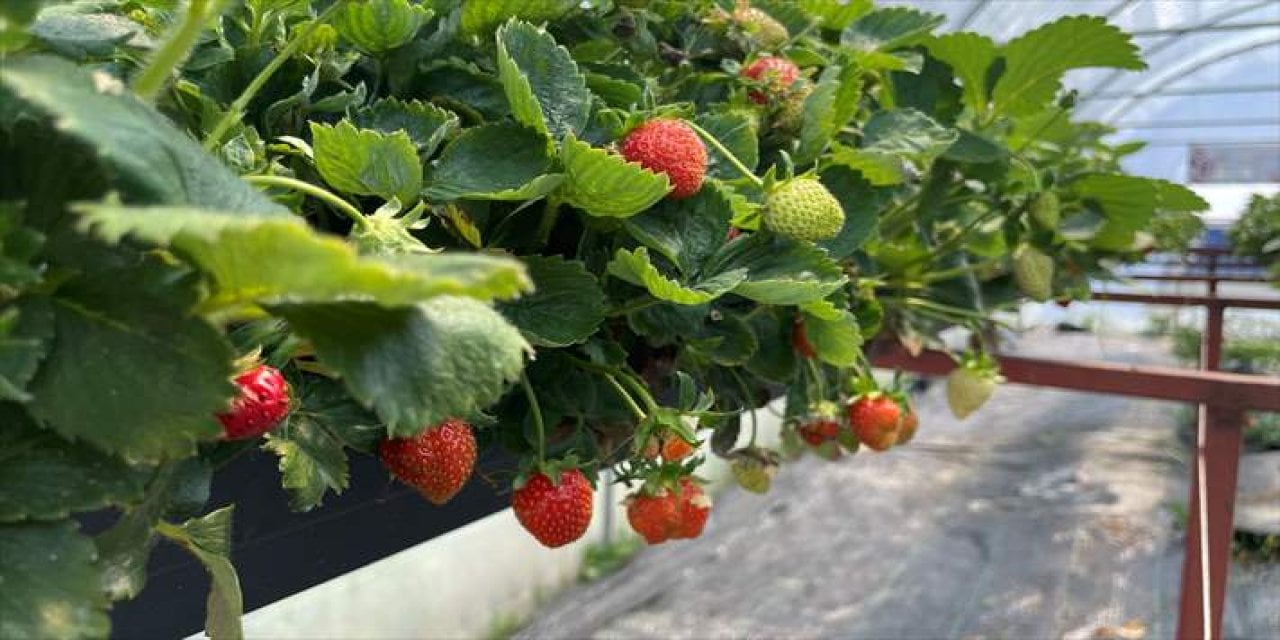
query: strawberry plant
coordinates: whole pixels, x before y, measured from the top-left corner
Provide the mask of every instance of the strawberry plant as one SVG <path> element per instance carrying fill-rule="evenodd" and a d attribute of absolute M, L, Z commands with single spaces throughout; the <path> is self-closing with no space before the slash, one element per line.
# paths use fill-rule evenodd
<path fill-rule="evenodd" d="M 1153 246 L 1152 221 L 1205 208 L 1205 203 L 1177 184 L 1122 174 L 1103 126 L 1074 120 L 1063 74 L 1082 67 L 1143 68 L 1130 37 L 1098 17 L 1067 16 L 1001 44 L 975 33 L 936 34 L 942 16 L 868 2 L 324 0 L 113 0 L 71 4 L 23 0 L 0 6 L 0 452 L 0 636 L 91 637 L 108 634 L 108 609 L 144 588 L 147 555 L 161 539 L 193 552 L 213 576 L 206 629 L 217 638 L 239 636 L 240 590 L 228 555 L 233 506 L 182 503 L 236 453 L 258 446 L 279 456 L 281 484 L 297 511 L 321 508 L 326 496 L 347 489 L 350 457 L 381 455 L 389 471 L 439 503 L 455 494 L 472 468 L 476 447 L 504 447 L 523 461 L 511 471 L 516 515 L 538 540 L 555 547 L 579 538 L 590 521 L 595 472 L 614 466 L 620 481 L 675 497 L 653 539 L 697 537 L 711 510 L 693 476 L 704 459 L 694 442 L 732 460 L 743 485 L 764 491 L 781 458 L 740 432 L 740 416 L 785 390 L 791 429 L 821 407 L 823 445 L 833 455 L 859 447 L 845 420 L 851 380 L 869 380 L 863 344 L 879 336 L 919 348 L 953 325 L 979 328 L 1021 300 L 1087 296 L 1088 281 Z M 972 411 L 994 386 L 995 372 L 968 368 L 957 385 L 958 411 Z M 863 435 L 878 448 L 907 440 L 914 431 L 884 422 Z M 91 537 L 75 515 L 105 509 L 116 515 L 114 526 Z"/>

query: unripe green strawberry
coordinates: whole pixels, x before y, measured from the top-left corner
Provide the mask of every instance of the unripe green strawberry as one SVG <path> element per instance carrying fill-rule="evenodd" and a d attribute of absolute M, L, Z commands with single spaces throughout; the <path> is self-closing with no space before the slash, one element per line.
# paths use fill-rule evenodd
<path fill-rule="evenodd" d="M 799 80 L 779 105 L 774 115 L 773 123 L 776 128 L 784 132 L 793 134 L 799 132 L 803 127 L 805 102 L 813 90 L 812 85 L 804 80 Z"/>
<path fill-rule="evenodd" d="M 946 392 L 949 407 L 956 418 L 962 420 L 966 418 L 983 405 L 990 397 L 996 388 L 997 380 L 994 374 L 967 367 L 961 367 L 954 370 L 948 375 Z"/>
<path fill-rule="evenodd" d="M 772 50 L 780 49 L 790 39 L 790 35 L 786 27 L 767 13 L 759 9 L 749 6 L 745 3 L 740 3 L 733 13 L 733 19 L 743 31 L 747 33 L 756 44 L 763 49 Z"/>
<path fill-rule="evenodd" d="M 816 178 L 798 177 L 781 183 L 768 195 L 764 212 L 764 226 L 773 232 L 799 240 L 815 242 L 836 236 L 844 226 L 845 214 L 838 200 Z"/>
<path fill-rule="evenodd" d="M 707 150 L 698 134 L 685 122 L 672 119 L 654 119 L 644 123 L 627 134 L 620 146 L 620 154 L 630 162 L 634 162 L 653 172 L 665 174 L 671 182 L 672 190 L 669 195 L 673 200 L 691 197 L 700 190 L 705 176 L 708 160 Z"/>
<path fill-rule="evenodd" d="M 1054 264 L 1053 259 L 1039 250 L 1027 244 L 1022 244 L 1013 252 L 1013 274 L 1019 289 L 1031 299 L 1042 302 L 1049 300 L 1052 295 Z"/>
<path fill-rule="evenodd" d="M 1059 199 L 1053 191 L 1047 191 L 1040 194 L 1031 204 L 1030 211 L 1033 219 L 1046 229 L 1057 229 L 1060 218 L 1060 206 Z"/>
<path fill-rule="evenodd" d="M 744 489 L 754 493 L 763 494 L 769 491 L 772 478 L 777 470 L 776 466 L 754 458 L 744 456 L 734 460 L 731 465 L 731 470 L 737 483 Z"/>

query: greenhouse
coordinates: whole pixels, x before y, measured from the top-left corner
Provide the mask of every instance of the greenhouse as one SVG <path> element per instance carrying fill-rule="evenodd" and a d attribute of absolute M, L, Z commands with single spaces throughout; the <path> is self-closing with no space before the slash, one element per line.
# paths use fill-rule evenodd
<path fill-rule="evenodd" d="M 0 16 L 0 638 L 1050 638 L 1280 638 L 1280 2 L 1253 0 L 3 0 Z"/>

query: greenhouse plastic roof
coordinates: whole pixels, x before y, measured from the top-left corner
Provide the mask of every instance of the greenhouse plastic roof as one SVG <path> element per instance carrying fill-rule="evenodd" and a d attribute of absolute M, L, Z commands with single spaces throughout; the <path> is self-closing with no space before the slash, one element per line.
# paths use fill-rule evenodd
<path fill-rule="evenodd" d="M 943 31 L 976 31 L 1003 42 L 1022 32 L 1066 15 L 1088 14 L 1105 16 L 1110 22 L 1133 34 L 1149 66 L 1146 71 L 1078 70 L 1068 75 L 1065 85 L 1080 92 L 1076 118 L 1101 121 L 1118 129 L 1112 141 L 1147 140 L 1148 147 L 1127 159 L 1130 172 L 1184 182 L 1192 181 L 1191 160 L 1195 147 L 1247 147 L 1244 157 L 1256 156 L 1260 165 L 1252 182 L 1280 182 L 1280 0 L 881 0 L 881 4 L 907 6 L 948 16 Z"/>

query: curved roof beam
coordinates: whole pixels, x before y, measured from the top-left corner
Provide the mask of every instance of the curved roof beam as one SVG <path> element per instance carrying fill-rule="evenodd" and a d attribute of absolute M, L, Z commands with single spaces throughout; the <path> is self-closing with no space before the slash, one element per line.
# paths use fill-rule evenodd
<path fill-rule="evenodd" d="M 974 0 L 968 10 L 958 22 L 955 30 L 960 31 L 966 29 L 991 2 L 993 0 Z"/>
<path fill-rule="evenodd" d="M 1157 92 L 1191 74 L 1212 66 L 1266 47 L 1280 45 L 1280 36 L 1272 36 L 1265 39 L 1216 53 L 1202 58 L 1192 59 L 1186 64 L 1171 68 L 1151 85 L 1142 90 L 1143 95 Z M 1142 95 L 1128 97 L 1114 107 L 1104 116 L 1099 119 L 1103 122 L 1113 121 L 1127 114 L 1145 99 Z"/>
<path fill-rule="evenodd" d="M 1148 58 L 1153 55 L 1177 42 L 1180 35 L 1217 26 L 1233 18 L 1270 5 L 1273 0 L 1260 0 L 1229 9 L 1198 23 L 1174 32 L 1158 42 L 1143 50 L 1143 57 Z M 1109 74 L 1086 92 L 1082 92 L 1084 97 L 1104 90 L 1108 88 L 1127 72 L 1118 69 Z"/>

